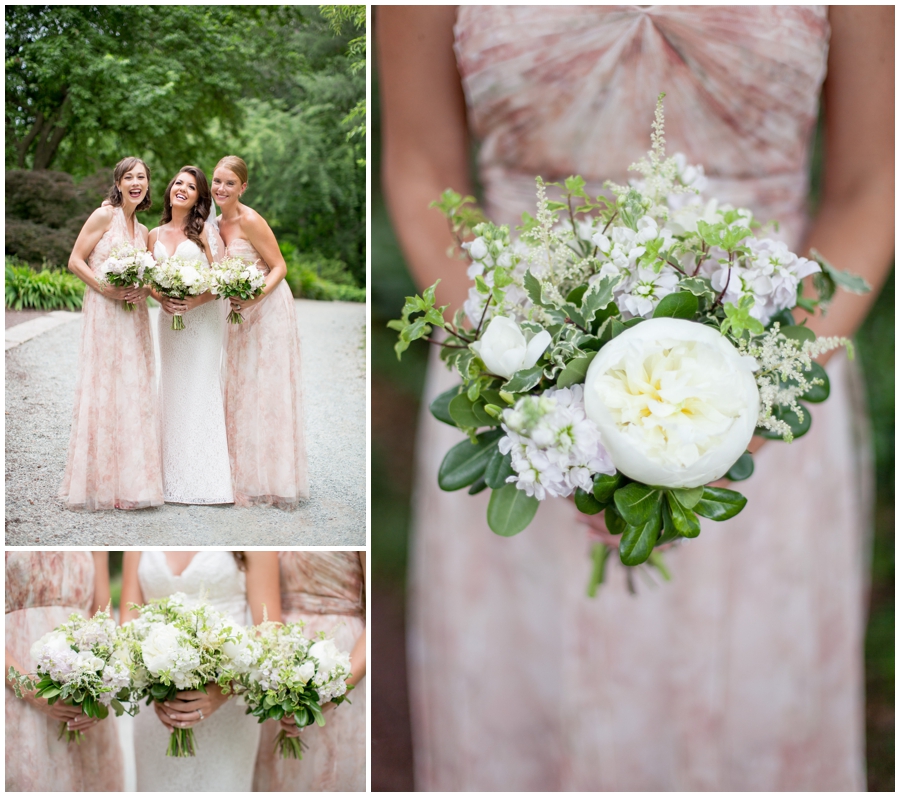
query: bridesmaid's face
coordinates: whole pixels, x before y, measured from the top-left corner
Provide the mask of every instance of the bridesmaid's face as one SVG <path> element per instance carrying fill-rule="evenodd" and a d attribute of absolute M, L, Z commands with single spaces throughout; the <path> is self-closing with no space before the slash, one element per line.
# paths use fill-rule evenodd
<path fill-rule="evenodd" d="M 146 167 L 141 164 L 136 164 L 134 168 L 124 174 L 122 178 L 116 185 L 124 198 L 131 203 L 138 205 L 144 198 L 149 188 L 149 179 L 146 171 Z"/>
<path fill-rule="evenodd" d="M 198 191 L 195 179 L 190 173 L 180 173 L 174 180 L 170 193 L 170 201 L 173 207 L 178 207 L 187 211 L 196 204 L 198 197 Z"/>
<path fill-rule="evenodd" d="M 224 167 L 219 167 L 214 172 L 212 184 L 212 190 L 213 196 L 217 204 L 221 207 L 227 206 L 229 203 L 238 201 L 241 193 L 246 189 L 246 183 L 242 184 L 236 174 L 230 170 Z"/>

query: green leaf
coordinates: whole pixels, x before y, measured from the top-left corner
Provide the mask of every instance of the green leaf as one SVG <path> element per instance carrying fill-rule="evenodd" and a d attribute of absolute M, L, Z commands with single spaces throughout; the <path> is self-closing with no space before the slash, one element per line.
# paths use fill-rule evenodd
<path fill-rule="evenodd" d="M 468 492 L 469 495 L 475 495 L 483 491 L 488 486 L 483 475 L 475 481 L 469 489 Z"/>
<path fill-rule="evenodd" d="M 700 535 L 700 525 L 699 520 L 693 510 L 685 507 L 680 503 L 677 497 L 673 492 L 667 493 L 667 505 L 675 528 L 681 536 L 692 538 Z"/>
<path fill-rule="evenodd" d="M 486 426 L 495 426 L 499 425 L 499 420 L 492 417 L 485 412 L 483 401 L 472 402 L 465 393 L 461 393 L 451 400 L 448 407 L 450 416 L 459 428 L 478 428 Z"/>
<path fill-rule="evenodd" d="M 699 301 L 693 293 L 688 291 L 679 291 L 667 295 L 660 301 L 653 313 L 653 318 L 669 317 L 690 320 L 694 319 L 699 309 Z"/>
<path fill-rule="evenodd" d="M 502 430 L 495 429 L 477 435 L 475 444 L 466 439 L 450 449 L 445 456 L 439 469 L 438 482 L 441 489 L 448 491 L 457 490 L 470 485 L 483 475 L 488 462 L 497 445 L 497 441 L 503 434 Z"/>
<path fill-rule="evenodd" d="M 724 476 L 731 481 L 743 481 L 750 477 L 753 473 L 754 469 L 754 465 L 752 457 L 748 452 L 744 452 L 732 466 Z"/>
<path fill-rule="evenodd" d="M 484 478 L 487 486 L 494 490 L 502 488 L 507 483 L 506 479 L 516 473 L 511 464 L 511 452 L 504 455 L 500 453 L 499 449 L 495 449 L 486 467 Z"/>
<path fill-rule="evenodd" d="M 522 370 L 513 375 L 503 386 L 503 391 L 511 393 L 520 393 L 530 390 L 540 382 L 543 371 L 543 367 L 538 365 L 530 369 Z"/>
<path fill-rule="evenodd" d="M 604 520 L 607 530 L 613 535 L 618 535 L 623 533 L 628 526 L 613 504 L 609 504 L 604 511 Z"/>
<path fill-rule="evenodd" d="M 813 257 L 820 266 L 825 274 L 827 274 L 836 285 L 852 293 L 859 294 L 864 294 L 871 291 L 871 287 L 863 278 L 846 271 L 840 271 L 833 266 L 827 261 L 813 248 L 811 251 Z"/>
<path fill-rule="evenodd" d="M 613 500 L 613 495 L 620 486 L 623 478 L 621 474 L 617 472 L 613 475 L 601 474 L 595 474 L 593 478 L 594 485 L 593 490 L 594 496 L 599 503 L 607 504 Z"/>
<path fill-rule="evenodd" d="M 736 515 L 743 509 L 747 502 L 747 498 L 735 491 L 722 488 L 705 487 L 701 501 L 695 506 L 694 510 L 697 514 L 712 520 L 721 521 L 728 519 Z"/>
<path fill-rule="evenodd" d="M 585 514 L 592 515 L 597 514 L 605 508 L 605 505 L 596 500 L 592 494 L 583 491 L 580 487 L 576 489 L 574 502 L 578 510 Z"/>
<path fill-rule="evenodd" d="M 444 423 L 454 426 L 456 425 L 449 412 L 449 404 L 459 393 L 459 387 L 456 386 L 440 394 L 430 403 L 429 408 L 430 412 L 435 418 Z"/>
<path fill-rule="evenodd" d="M 628 566 L 635 566 L 647 561 L 657 541 L 662 525 L 662 515 L 660 504 L 656 502 L 655 510 L 645 523 L 639 526 L 629 525 L 623 534 L 619 547 L 620 562 Z"/>
<path fill-rule="evenodd" d="M 814 332 L 806 326 L 798 325 L 780 328 L 780 334 L 788 339 L 800 341 L 800 342 L 807 341 L 811 342 L 816 340 L 816 336 Z"/>
<path fill-rule="evenodd" d="M 818 385 L 814 385 L 804 394 L 800 398 L 807 402 L 814 403 L 819 403 L 824 401 L 830 396 L 830 381 L 827 373 L 823 367 L 818 363 L 812 361 L 810 370 L 806 372 L 807 381 L 821 380 L 822 384 Z"/>
<path fill-rule="evenodd" d="M 614 495 L 615 506 L 627 524 L 637 527 L 644 526 L 658 510 L 660 499 L 660 493 L 655 489 L 649 486 L 635 482 L 633 482 L 616 491 Z"/>
<path fill-rule="evenodd" d="M 54 697 L 60 694 L 61 690 L 59 687 L 54 686 L 50 686 L 38 692 L 36 696 L 41 697 L 47 699 Z"/>
<path fill-rule="evenodd" d="M 773 407 L 772 415 L 777 419 L 786 422 L 790 428 L 794 439 L 801 437 L 807 433 L 811 426 L 811 415 L 808 408 L 803 407 L 803 419 L 801 420 L 796 413 L 788 407 L 783 405 Z M 783 437 L 778 433 L 758 426 L 755 432 L 756 435 L 769 439 L 779 440 Z"/>
<path fill-rule="evenodd" d="M 492 492 L 487 511 L 488 524 L 494 533 L 503 536 L 512 536 L 519 533 L 527 527 L 536 513 L 540 502 L 536 497 L 528 497 L 524 491 L 520 490 L 513 484 L 508 484 L 500 489 Z"/>
<path fill-rule="evenodd" d="M 677 539 L 680 535 L 674 523 L 668 500 L 662 505 L 662 533 L 657 541 L 657 545 L 662 545 Z"/>
<path fill-rule="evenodd" d="M 767 325 L 767 329 L 771 327 L 775 322 L 779 323 L 782 329 L 788 326 L 794 326 L 796 322 L 790 310 L 786 308 L 771 316 Z"/>
<path fill-rule="evenodd" d="M 691 509 L 698 503 L 702 496 L 704 488 L 701 486 L 691 488 L 676 488 L 671 491 L 678 500 L 681 505 L 689 509 Z"/>
<path fill-rule="evenodd" d="M 596 355 L 596 352 L 591 352 L 590 354 L 572 359 L 566 366 L 557 378 L 556 386 L 559 388 L 565 388 L 584 381 L 589 366 Z"/>

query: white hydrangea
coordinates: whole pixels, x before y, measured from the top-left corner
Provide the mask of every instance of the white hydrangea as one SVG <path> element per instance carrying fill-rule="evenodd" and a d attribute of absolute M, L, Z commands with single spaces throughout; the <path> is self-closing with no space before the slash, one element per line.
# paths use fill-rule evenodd
<path fill-rule="evenodd" d="M 503 428 L 507 434 L 499 442 L 500 453 L 512 453 L 512 466 L 517 475 L 509 477 L 508 481 L 541 501 L 548 496 L 565 497 L 573 494 L 577 486 L 587 491 L 592 488 L 592 476 L 596 473 L 615 474 L 615 467 L 601 440 L 597 427 L 585 416 L 582 384 L 567 388 L 551 389 L 540 396 L 525 396 L 512 408 L 503 412 Z"/>

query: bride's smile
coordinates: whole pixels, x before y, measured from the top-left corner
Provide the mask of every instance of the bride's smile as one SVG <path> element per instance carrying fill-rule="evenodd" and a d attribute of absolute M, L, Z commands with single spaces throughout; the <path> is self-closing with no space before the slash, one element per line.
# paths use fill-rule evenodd
<path fill-rule="evenodd" d="M 188 210 L 197 200 L 197 188 L 195 183 L 186 179 L 184 175 L 179 175 L 176 179 L 170 193 L 170 197 L 173 207 L 181 207 Z"/>

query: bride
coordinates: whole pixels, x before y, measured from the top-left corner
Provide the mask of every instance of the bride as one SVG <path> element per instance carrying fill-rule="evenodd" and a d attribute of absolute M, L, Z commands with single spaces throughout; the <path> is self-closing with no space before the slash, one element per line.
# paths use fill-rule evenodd
<path fill-rule="evenodd" d="M 212 683 L 207 685 L 207 694 L 196 690 L 180 692 L 177 700 L 142 708 L 135 720 L 134 736 L 138 791 L 250 791 L 261 729 L 255 718 L 246 715 L 243 701 L 223 696 L 219 687 Z M 129 551 L 124 554 L 121 605 L 139 604 L 179 592 L 185 594 L 189 606 L 204 600 L 242 625 L 261 623 L 265 612 L 269 620 L 281 621 L 281 609 L 277 552 L 203 551 Z M 166 758 L 168 736 L 172 729 L 194 727 L 197 755 L 191 758 Z M 123 623 L 137 616 L 137 612 L 129 609 L 122 612 Z"/>
<path fill-rule="evenodd" d="M 158 326 L 161 367 L 160 390 L 161 427 L 165 502 L 188 504 L 226 504 L 234 501 L 227 443 L 221 377 L 221 368 L 226 304 L 213 302 L 216 297 L 210 293 L 176 299 L 153 293 L 162 308 Z M 185 165 L 166 188 L 161 225 L 149 233 L 148 247 L 159 262 L 175 255 L 205 265 L 220 259 L 224 247 L 215 225 L 206 222 L 212 201 L 207 179 L 201 169 Z M 183 330 L 171 330 L 172 315 L 187 315 Z"/>

